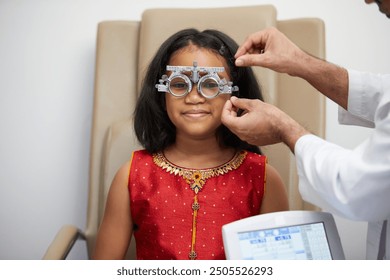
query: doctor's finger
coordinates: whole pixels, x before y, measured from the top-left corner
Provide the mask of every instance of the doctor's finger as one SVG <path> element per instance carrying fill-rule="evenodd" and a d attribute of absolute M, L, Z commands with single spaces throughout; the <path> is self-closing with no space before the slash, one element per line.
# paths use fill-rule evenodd
<path fill-rule="evenodd" d="M 260 53 L 265 48 L 267 40 L 268 40 L 268 34 L 266 30 L 264 31 L 259 31 L 252 34 L 247 37 L 246 39 L 238 49 L 235 55 L 236 58 L 247 53 Z"/>

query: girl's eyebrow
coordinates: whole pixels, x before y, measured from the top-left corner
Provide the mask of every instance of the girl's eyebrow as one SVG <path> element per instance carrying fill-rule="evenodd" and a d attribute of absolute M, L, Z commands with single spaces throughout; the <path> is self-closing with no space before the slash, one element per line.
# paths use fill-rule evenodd
<path fill-rule="evenodd" d="M 190 71 L 185 71 L 181 72 L 181 73 L 187 76 L 189 76 L 193 73 Z M 209 74 L 207 73 L 209 72 L 201 71 L 203 72 L 198 72 L 199 75 L 202 76 Z"/>

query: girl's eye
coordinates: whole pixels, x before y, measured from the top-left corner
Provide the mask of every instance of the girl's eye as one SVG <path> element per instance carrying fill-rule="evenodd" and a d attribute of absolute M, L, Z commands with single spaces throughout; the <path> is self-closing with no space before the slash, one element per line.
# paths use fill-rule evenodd
<path fill-rule="evenodd" d="M 170 85 L 172 86 L 170 87 L 178 89 L 183 89 L 187 88 L 187 84 L 184 82 L 178 82 Z"/>
<path fill-rule="evenodd" d="M 212 81 L 208 82 L 206 82 L 202 84 L 202 87 L 207 89 L 211 89 L 218 88 L 218 84 L 216 82 Z"/>

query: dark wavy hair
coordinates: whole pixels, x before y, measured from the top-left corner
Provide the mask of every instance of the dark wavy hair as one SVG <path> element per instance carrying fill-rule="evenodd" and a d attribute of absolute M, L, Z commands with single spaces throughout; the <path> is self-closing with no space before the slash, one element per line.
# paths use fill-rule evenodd
<path fill-rule="evenodd" d="M 236 92 L 232 95 L 250 99 L 258 99 L 263 100 L 261 89 L 251 68 L 247 67 L 236 67 L 234 63 L 234 55 L 238 47 L 237 43 L 231 38 L 222 32 L 215 30 L 209 30 L 199 31 L 195 29 L 185 29 L 174 34 L 163 43 L 158 50 L 150 63 L 143 81 L 140 96 L 137 102 L 134 114 L 134 128 L 138 140 L 149 153 L 154 153 L 163 150 L 175 142 L 176 138 L 176 128 L 169 118 L 165 106 L 165 94 L 157 92 L 155 86 L 163 74 L 166 74 L 166 67 L 172 55 L 177 51 L 187 46 L 192 45 L 209 50 L 221 56 L 225 59 L 228 66 L 228 72 L 234 85 L 239 86 L 239 92 Z M 233 147 L 237 149 L 243 149 L 257 153 L 261 153 L 259 148 L 241 140 L 226 127 L 222 125 L 218 128 L 217 137 L 220 145 Z"/>

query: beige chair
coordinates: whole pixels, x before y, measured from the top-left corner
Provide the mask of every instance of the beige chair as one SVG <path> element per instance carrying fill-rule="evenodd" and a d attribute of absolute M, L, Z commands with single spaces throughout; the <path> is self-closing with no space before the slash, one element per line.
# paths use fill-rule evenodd
<path fill-rule="evenodd" d="M 132 114 L 142 78 L 147 65 L 156 50 L 166 38 L 178 30 L 189 27 L 194 27 L 201 30 L 213 28 L 225 32 L 240 44 L 251 33 L 269 26 L 276 26 L 301 47 L 308 52 L 318 57 L 324 58 L 324 23 L 318 19 L 301 19 L 278 21 L 276 17 L 276 9 L 270 5 L 244 7 L 201 9 L 155 9 L 147 10 L 143 13 L 141 21 L 111 21 L 101 22 L 98 26 L 94 102 L 92 137 L 91 141 L 89 194 L 87 223 L 85 231 L 71 225 L 63 226 L 44 255 L 44 259 L 64 259 L 77 239 L 86 239 L 89 257 L 93 250 L 97 232 L 104 210 L 105 201 L 110 184 L 117 169 L 130 158 L 132 150 L 140 149 L 133 134 L 132 121 Z M 280 75 L 266 69 L 256 68 L 255 72 L 262 86 L 266 101 L 277 105 L 317 135 L 324 137 L 325 99 L 303 80 L 284 75 Z M 292 153 L 282 143 L 262 148 L 264 153 L 269 157 L 269 161 L 281 174 L 288 191 L 291 209 L 314 209 L 301 200 L 297 187 L 297 177 Z M 134 258 L 133 241 L 127 257 Z"/>

